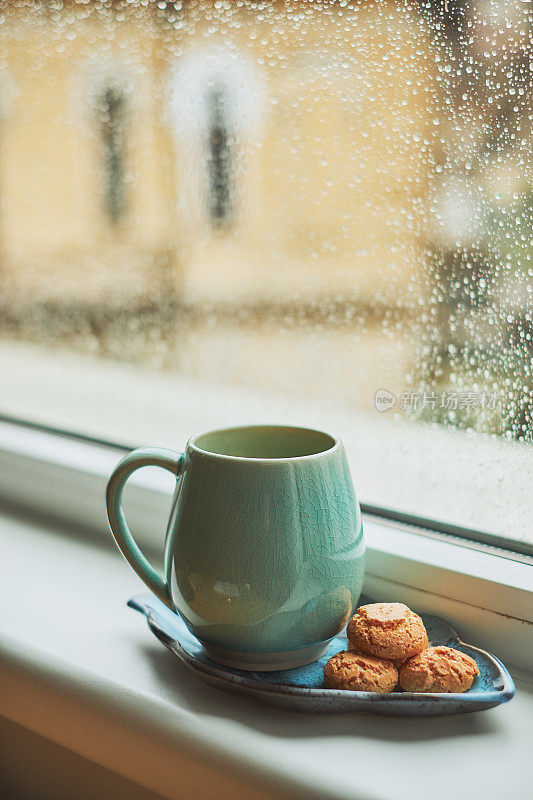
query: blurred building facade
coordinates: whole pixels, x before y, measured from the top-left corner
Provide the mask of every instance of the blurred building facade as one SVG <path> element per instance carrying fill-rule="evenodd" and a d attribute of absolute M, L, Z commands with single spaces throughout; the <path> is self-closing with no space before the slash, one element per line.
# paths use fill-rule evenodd
<path fill-rule="evenodd" d="M 310 303 L 332 299 L 390 305 L 418 284 L 424 259 L 420 242 L 435 151 L 433 60 L 421 20 L 398 11 L 394 3 L 356 6 L 351 23 L 329 11 L 301 2 L 288 11 L 273 4 L 270 14 L 259 15 L 256 8 L 228 6 L 227 18 L 213 26 L 204 5 L 193 2 L 155 15 L 152 3 L 119 14 L 98 4 L 71 4 L 58 15 L 38 9 L 30 14 L 15 3 L 10 7 L 2 37 L 5 82 L 2 95 L 1 278 L 4 290 L 36 300 L 130 304 L 166 294 L 188 305 Z"/>
<path fill-rule="evenodd" d="M 408 7 L 390 0 L 324 4 L 296 0 L 249 4 L 229 0 L 170 2 L 43 2 L 4 0 L 0 63 L 0 297 L 3 332 L 127 359 L 144 359 L 191 375 L 338 397 L 367 408 L 380 385 L 398 392 L 415 383 L 437 388 L 497 389 L 505 395 L 507 408 L 496 426 L 518 438 L 531 435 L 533 400 L 531 234 L 533 208 L 532 143 L 531 22 L 521 0 L 475 0 L 469 3 Z M 456 426 L 458 418 L 430 416 Z"/>

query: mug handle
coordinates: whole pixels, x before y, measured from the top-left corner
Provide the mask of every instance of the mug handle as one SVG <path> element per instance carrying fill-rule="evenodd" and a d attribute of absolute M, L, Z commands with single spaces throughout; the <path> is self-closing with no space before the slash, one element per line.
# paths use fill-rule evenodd
<path fill-rule="evenodd" d="M 123 492 L 126 482 L 133 472 L 143 467 L 150 466 L 160 467 L 170 472 L 177 478 L 180 470 L 181 455 L 171 450 L 150 447 L 136 449 L 125 456 L 114 469 L 108 482 L 106 493 L 107 513 L 110 526 L 116 543 L 124 556 L 137 574 L 153 593 L 169 608 L 174 611 L 168 584 L 151 565 L 138 546 L 133 537 L 126 522 L 122 501 Z"/>

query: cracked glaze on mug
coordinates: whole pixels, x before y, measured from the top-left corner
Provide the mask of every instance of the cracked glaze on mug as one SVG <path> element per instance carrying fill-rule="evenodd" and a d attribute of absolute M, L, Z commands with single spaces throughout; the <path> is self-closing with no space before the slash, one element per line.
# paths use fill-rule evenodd
<path fill-rule="evenodd" d="M 364 548 L 361 516 L 343 446 L 337 439 L 329 450 L 301 457 L 274 459 L 235 458 L 208 453 L 194 447 L 194 439 L 184 453 L 166 540 L 166 572 L 174 605 L 193 634 L 205 643 L 243 652 L 268 653 L 294 650 L 328 640 L 342 629 L 355 607 L 362 588 L 364 565 Z"/>

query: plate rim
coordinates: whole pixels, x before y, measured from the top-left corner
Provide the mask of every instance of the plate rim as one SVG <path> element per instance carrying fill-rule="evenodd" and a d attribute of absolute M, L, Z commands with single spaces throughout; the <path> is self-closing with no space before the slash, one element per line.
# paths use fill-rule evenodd
<path fill-rule="evenodd" d="M 455 693 L 401 692 L 375 693 L 351 690 L 332 689 L 325 687 L 301 687 L 275 683 L 265 684 L 250 676 L 222 668 L 215 663 L 211 665 L 197 659 L 186 650 L 177 639 L 172 637 L 160 626 L 155 618 L 158 612 L 150 604 L 152 599 L 150 594 L 137 594 L 128 600 L 127 605 L 144 616 L 152 633 L 190 669 L 229 684 L 249 689 L 258 694 L 295 697 L 318 700 L 330 699 L 357 700 L 366 704 L 396 703 L 400 705 L 413 705 L 413 702 L 428 702 L 437 704 L 444 701 L 451 703 L 459 701 L 474 705 L 499 705 L 509 701 L 514 697 L 515 689 L 513 680 L 507 669 L 497 657 L 482 649 L 463 641 L 458 635 L 454 644 L 459 644 L 481 654 L 495 665 L 502 677 L 503 683 L 502 688 L 491 691 Z M 445 623 L 454 630 L 443 618 L 433 616 Z"/>

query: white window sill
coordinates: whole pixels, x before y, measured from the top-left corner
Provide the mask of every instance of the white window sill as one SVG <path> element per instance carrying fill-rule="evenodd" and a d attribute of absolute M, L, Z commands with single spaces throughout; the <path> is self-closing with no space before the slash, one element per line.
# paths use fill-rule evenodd
<path fill-rule="evenodd" d="M 400 600 L 426 611 L 444 616 L 470 641 L 496 654 L 505 661 L 526 669 L 533 663 L 533 591 L 531 557 L 518 555 L 509 559 L 495 548 L 462 546 L 451 537 L 429 537 L 404 527 L 366 515 L 364 521 L 367 552 L 365 591 L 373 597 Z M 49 514 L 72 529 L 85 528 L 87 537 L 99 536 L 110 542 L 104 499 L 106 480 L 123 452 L 90 443 L 0 422 L 0 499 L 41 515 Z M 152 558 L 162 555 L 164 535 L 173 487 L 172 477 L 161 470 L 150 468 L 141 471 L 131 479 L 125 493 L 128 521 L 140 545 L 149 551 Z"/>
<path fill-rule="evenodd" d="M 6 513 L 0 519 L 0 546 L 7 568 L 0 590 L 0 599 L 9 612 L 0 616 L 0 656 L 1 714 L 7 719 L 144 788 L 168 797 L 309 798 L 400 800 L 424 793 L 431 784 L 433 800 L 448 797 L 450 783 L 433 779 L 451 764 L 460 764 L 464 794 L 494 800 L 510 790 L 518 800 L 526 797 L 529 731 L 533 702 L 533 677 L 527 671 L 533 662 L 533 597 L 528 560 L 503 558 L 496 550 L 466 548 L 444 538 L 428 538 L 369 517 L 364 519 L 368 550 L 365 591 L 377 599 L 395 599 L 446 617 L 467 640 L 497 654 L 510 667 L 518 689 L 513 702 L 488 712 L 452 718 L 405 720 L 352 715 L 308 717 L 263 707 L 246 698 L 226 695 L 200 683 L 154 640 L 142 619 L 124 606 L 126 599 L 143 587 L 115 549 L 107 529 L 103 499 L 106 480 L 121 451 L 0 423 L 0 500 Z M 135 477 L 126 492 L 127 516 L 141 544 L 152 553 L 161 553 L 172 483 L 163 472 L 144 470 Z"/>
<path fill-rule="evenodd" d="M 447 799 L 450 785 L 446 775 L 450 765 L 460 765 L 462 794 L 493 800 L 509 795 L 525 799 L 529 780 L 530 723 L 533 712 L 533 686 L 529 675 L 512 669 L 518 693 L 511 703 L 481 714 L 410 720 L 359 715 L 308 716 L 265 707 L 250 699 L 222 693 L 201 683 L 154 640 L 141 617 L 125 607 L 125 600 L 142 587 L 135 576 L 107 542 L 97 537 L 88 541 L 83 530 L 41 526 L 22 517 L 0 516 L 0 545 L 7 568 L 0 586 L 0 599 L 5 612 L 0 617 L 0 682 L 4 717 L 164 797 L 245 798 L 322 798 L 401 800 L 424 795 L 430 785 L 433 800 Z"/>

